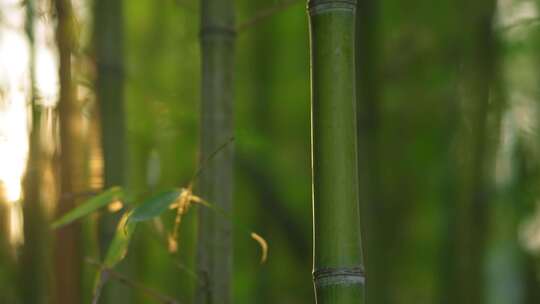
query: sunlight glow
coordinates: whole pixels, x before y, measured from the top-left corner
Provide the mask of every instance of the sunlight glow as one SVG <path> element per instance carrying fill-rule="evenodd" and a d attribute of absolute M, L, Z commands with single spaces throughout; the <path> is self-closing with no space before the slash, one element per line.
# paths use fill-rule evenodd
<path fill-rule="evenodd" d="M 19 245 L 24 243 L 23 224 L 23 218 L 22 209 L 19 203 L 11 204 L 11 208 L 9 210 L 9 242 L 13 245 Z"/>
<path fill-rule="evenodd" d="M 26 7 L 18 0 L 0 0 L 0 112 L 0 183 L 4 191 L 4 198 L 9 207 L 9 237 L 11 244 L 15 245 L 23 243 L 23 224 L 22 207 L 20 202 L 22 195 L 22 179 L 25 173 L 29 146 L 28 148 L 30 97 L 30 47 L 25 30 Z M 50 18 L 35 18 L 35 84 L 38 100 L 43 106 L 52 107 L 56 102 L 58 94 L 58 83 L 56 51 L 54 45 L 54 32 Z M 37 11 L 47 11 L 47 9 L 41 8 Z"/>
<path fill-rule="evenodd" d="M 29 50 L 28 43 L 24 33 L 19 30 L 24 24 L 24 11 L 16 7 L 10 6 L 1 10 L 10 27 L 1 27 L 0 34 L 0 85 L 1 91 L 0 102 L 0 181 L 5 185 L 6 193 L 6 199 L 11 202 L 19 199 L 21 194 L 21 180 L 26 164 L 26 157 L 28 149 L 27 134 L 27 122 L 26 117 L 29 82 L 28 60 Z M 9 0 L 6 5 L 12 5 Z"/>
<path fill-rule="evenodd" d="M 526 220 L 520 225 L 519 234 L 519 239 L 521 244 L 525 249 L 531 253 L 536 253 L 540 251 L 540 210 L 538 202 L 537 207 L 534 213 Z"/>
<path fill-rule="evenodd" d="M 502 28 L 507 27 L 521 25 L 527 25 L 523 22 L 533 21 L 537 18 L 538 14 L 535 2 L 530 0 L 525 1 L 503 0 L 499 0 L 497 6 L 498 4 L 498 9 L 497 20 L 498 26 Z"/>
<path fill-rule="evenodd" d="M 36 80 L 36 89 L 39 93 L 40 104 L 47 107 L 51 107 L 56 104 L 58 96 L 58 90 L 59 82 L 57 72 L 57 58 L 51 48 L 43 47 L 39 47 L 36 51 L 36 70 L 35 74 Z"/>

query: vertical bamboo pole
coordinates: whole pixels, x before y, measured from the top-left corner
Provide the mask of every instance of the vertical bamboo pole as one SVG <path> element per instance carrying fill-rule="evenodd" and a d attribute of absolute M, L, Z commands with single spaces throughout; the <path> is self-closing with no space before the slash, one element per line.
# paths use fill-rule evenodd
<path fill-rule="evenodd" d="M 335 303 L 362 303 L 364 295 L 364 276 L 362 264 L 358 194 L 357 153 L 354 46 L 355 40 L 355 12 L 356 2 L 352 0 L 309 0 L 308 5 L 310 20 L 311 60 L 311 80 L 312 100 L 311 104 L 312 126 L 312 153 L 314 236 L 314 282 L 317 304 Z"/>
<path fill-rule="evenodd" d="M 34 23 L 36 4 L 35 0 L 26 0 L 26 32 L 30 47 L 30 76 L 31 88 L 29 97 L 31 104 L 31 127 L 29 137 L 29 148 L 26 171 L 23 181 L 23 206 L 24 228 L 24 243 L 21 249 L 21 256 L 19 266 L 19 282 L 21 303 L 28 304 L 43 304 L 48 302 L 47 291 L 51 286 L 48 282 L 49 271 L 47 262 L 48 256 L 47 246 L 48 236 L 43 229 L 46 225 L 45 213 L 40 199 L 41 163 L 40 157 L 41 153 L 40 137 L 41 109 L 36 103 L 36 96 L 34 88 L 35 82 L 33 67 L 35 59 L 34 40 Z"/>
<path fill-rule="evenodd" d="M 466 10 L 463 22 L 467 30 L 464 35 L 462 61 L 463 65 L 460 77 L 462 78 L 461 107 L 461 120 L 458 127 L 457 145 L 459 154 L 455 156 L 457 169 L 454 173 L 456 190 L 456 213 L 453 226 L 454 253 L 450 262 L 452 266 L 450 270 L 451 278 L 447 287 L 448 303 L 479 304 L 486 303 L 485 293 L 486 277 L 485 270 L 489 211 L 492 200 L 492 178 L 495 146 L 498 135 L 498 128 L 497 124 L 500 119 L 497 107 L 497 102 L 493 97 L 496 69 L 496 46 L 493 26 L 496 4 L 494 0 L 484 0 L 472 2 L 465 1 L 461 3 Z"/>
<path fill-rule="evenodd" d="M 41 112 L 37 107 L 33 105 L 32 114 L 32 129 L 30 133 L 30 139 L 29 154 L 27 164 L 27 171 L 24 178 L 23 188 L 24 190 L 23 213 L 24 217 L 24 244 L 21 249 L 21 257 L 19 269 L 20 273 L 20 290 L 22 303 L 29 304 L 42 304 L 47 303 L 48 299 L 47 291 L 50 286 L 48 278 L 49 273 L 47 264 L 48 254 L 47 245 L 48 235 L 44 234 L 44 227 L 47 227 L 44 211 L 40 198 L 40 183 L 41 177 L 39 169 L 40 165 L 39 153 L 41 149 L 39 144 L 40 120 Z"/>
<path fill-rule="evenodd" d="M 103 159 L 103 188 L 107 189 L 113 186 L 126 186 L 126 153 L 124 91 L 124 42 L 123 27 L 124 17 L 123 0 L 94 0 L 94 12 L 93 37 L 95 46 L 96 84 L 96 98 L 98 103 L 101 132 L 101 144 Z M 99 222 L 99 241 L 100 255 L 104 256 L 114 235 L 118 214 L 103 214 Z M 102 296 L 103 302 L 112 303 L 118 300 L 133 302 L 132 291 L 118 284 L 111 284 L 105 287 Z M 123 266 L 130 269 L 130 259 Z"/>
<path fill-rule="evenodd" d="M 97 72 L 96 79 L 96 96 L 100 111 L 101 133 L 101 141 L 104 163 L 104 189 L 114 186 L 125 186 L 125 129 L 124 106 L 124 76 L 123 53 L 123 0 L 95 0 L 94 5 L 94 27 L 95 59 Z M 100 250 L 103 255 L 115 231 L 115 224 L 111 216 L 105 216 L 100 223 Z"/>
<path fill-rule="evenodd" d="M 233 136 L 233 81 L 235 30 L 234 11 L 234 0 L 201 0 L 201 24 L 202 84 L 200 158 L 203 162 L 208 161 L 207 167 L 201 175 L 199 182 L 201 196 L 227 212 L 232 211 L 232 170 L 233 148 L 230 144 L 217 155 L 210 160 L 209 156 Z M 203 283 L 199 284 L 196 294 L 196 303 L 203 304 L 215 303 L 226 304 L 231 303 L 232 257 L 232 235 L 231 224 L 224 218 L 207 209 L 199 209 L 199 217 L 197 263 L 198 275 Z"/>
<path fill-rule="evenodd" d="M 51 286 L 48 281 L 49 271 L 47 261 L 49 253 L 47 249 L 48 234 L 45 233 L 44 229 L 47 225 L 42 203 L 40 199 L 41 166 L 40 153 L 41 149 L 40 144 L 40 137 L 41 111 L 34 103 L 32 106 L 32 128 L 30 132 L 29 152 L 26 171 L 23 183 L 24 200 L 23 205 L 24 227 L 24 243 L 21 249 L 21 259 L 19 264 L 20 278 L 20 290 L 22 303 L 29 304 L 43 304 L 49 302 L 47 291 Z"/>
<path fill-rule="evenodd" d="M 60 91 L 58 105 L 60 120 L 60 143 L 61 149 L 60 162 L 61 176 L 60 185 L 61 193 L 57 209 L 57 214 L 63 214 L 75 207 L 74 194 L 82 190 L 84 172 L 83 133 L 80 113 L 75 93 L 72 72 L 72 56 L 75 43 L 72 5 L 70 0 L 54 0 L 57 17 L 56 37 L 59 55 L 59 69 Z M 80 236 L 80 227 L 77 223 L 60 229 L 56 231 L 54 249 L 55 271 L 55 303 L 77 303 L 81 301 L 81 280 L 82 268 Z"/>

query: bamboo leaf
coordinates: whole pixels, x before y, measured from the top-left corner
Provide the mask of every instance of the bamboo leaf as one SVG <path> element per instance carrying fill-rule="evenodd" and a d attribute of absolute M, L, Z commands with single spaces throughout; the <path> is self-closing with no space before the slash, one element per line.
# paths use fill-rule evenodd
<path fill-rule="evenodd" d="M 144 221 L 154 218 L 158 216 L 166 210 L 167 210 L 170 205 L 177 200 L 181 193 L 181 189 L 176 189 L 163 192 L 155 196 L 151 197 L 144 201 L 141 205 L 134 209 L 129 219 L 130 223 L 131 221 L 135 222 Z"/>
<path fill-rule="evenodd" d="M 123 191 L 121 187 L 113 187 L 100 194 L 89 199 L 72 210 L 65 214 L 59 219 L 52 223 L 52 228 L 56 229 L 71 223 L 105 206 L 114 200 L 118 200 L 123 198 Z"/>
<path fill-rule="evenodd" d="M 135 230 L 136 224 L 135 222 L 128 221 L 131 212 L 129 212 L 124 214 L 118 223 L 114 237 L 107 251 L 104 263 L 97 272 L 94 286 L 92 304 L 98 303 L 101 292 L 104 285 L 109 280 L 109 269 L 111 269 L 124 259 L 127 253 L 131 238 Z"/>
<path fill-rule="evenodd" d="M 110 246 L 108 250 L 105 258 L 104 265 L 107 268 L 112 268 L 117 264 L 124 258 L 127 253 L 130 240 L 137 224 L 133 221 L 127 221 L 130 217 L 131 212 L 130 212 L 123 215 L 117 227 L 116 232 Z"/>

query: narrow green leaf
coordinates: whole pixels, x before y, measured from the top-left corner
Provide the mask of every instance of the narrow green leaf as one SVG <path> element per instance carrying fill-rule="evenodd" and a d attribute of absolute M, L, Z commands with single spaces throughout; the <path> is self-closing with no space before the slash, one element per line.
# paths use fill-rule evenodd
<path fill-rule="evenodd" d="M 155 196 L 149 198 L 144 201 L 141 205 L 134 209 L 130 217 L 129 221 L 137 222 L 141 221 L 145 221 L 153 218 L 158 216 L 166 210 L 179 197 L 181 193 L 181 189 L 176 189 L 163 192 Z"/>
<path fill-rule="evenodd" d="M 64 226 L 89 214 L 93 212 L 115 200 L 123 198 L 123 191 L 121 187 L 113 187 L 100 194 L 89 199 L 72 210 L 65 214 L 59 219 L 52 223 L 52 228 L 55 229 Z"/>
<path fill-rule="evenodd" d="M 96 303 L 98 302 L 103 287 L 108 280 L 109 276 L 108 269 L 110 269 L 117 265 L 126 256 L 131 238 L 135 230 L 136 224 L 135 222 L 128 222 L 131 211 L 123 215 L 118 224 L 116 230 L 114 237 L 107 251 L 104 263 L 97 272 L 94 286 L 92 303 Z"/>
<path fill-rule="evenodd" d="M 121 219 L 117 226 L 116 232 L 107 252 L 104 263 L 104 266 L 108 268 L 112 268 L 124 258 L 127 253 L 130 240 L 135 230 L 136 223 L 132 221 L 128 221 L 131 212 L 124 214 Z"/>

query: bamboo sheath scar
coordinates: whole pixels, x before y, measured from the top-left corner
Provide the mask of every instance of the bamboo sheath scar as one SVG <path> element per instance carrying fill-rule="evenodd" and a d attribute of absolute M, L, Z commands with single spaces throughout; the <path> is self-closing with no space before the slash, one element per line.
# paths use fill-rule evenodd
<path fill-rule="evenodd" d="M 358 185 L 355 80 L 355 1 L 310 0 L 308 4 L 310 27 L 311 65 L 311 91 L 312 154 L 314 237 L 314 284 L 317 304 L 335 303 L 343 304 L 363 303 L 365 278 L 362 263 Z"/>

